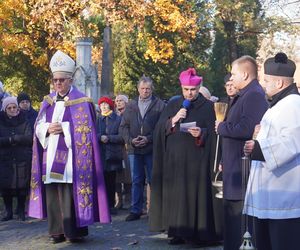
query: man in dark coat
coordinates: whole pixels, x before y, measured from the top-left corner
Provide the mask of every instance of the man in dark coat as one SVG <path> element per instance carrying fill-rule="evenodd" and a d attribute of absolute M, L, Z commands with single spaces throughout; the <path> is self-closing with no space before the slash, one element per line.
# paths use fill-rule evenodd
<path fill-rule="evenodd" d="M 214 135 L 214 128 L 215 114 L 212 102 L 199 94 L 199 88 L 203 78 L 196 75 L 195 69 L 191 69 L 184 71 L 180 74 L 180 79 L 182 90 L 182 96 L 169 102 L 162 114 L 155 131 L 154 144 L 154 163 L 153 170 L 149 224 L 151 231 L 168 231 L 168 236 L 173 238 L 168 242 L 171 244 L 182 244 L 186 241 L 191 241 L 199 243 L 207 243 L 216 239 L 215 225 L 214 221 L 212 197 L 212 188 L 210 175 L 213 159 L 211 154 L 212 142 Z M 180 125 L 190 122 L 196 122 L 186 131 L 181 131 Z M 191 103 L 186 106 L 186 102 Z"/>
<path fill-rule="evenodd" d="M 242 184 L 242 166 L 243 148 L 245 141 L 251 139 L 254 131 L 255 125 L 259 123 L 268 106 L 266 101 L 264 92 L 257 80 L 257 65 L 254 59 L 249 56 L 244 56 L 232 62 L 231 80 L 235 88 L 239 91 L 233 101 L 226 118 L 223 122 L 216 121 L 216 131 L 222 138 L 222 153 L 223 175 L 223 194 L 224 216 L 224 250 L 232 250 L 239 249 L 244 231 L 242 228 L 242 211 L 244 195 Z"/>
<path fill-rule="evenodd" d="M 219 102 L 223 102 L 228 104 L 229 108 L 231 106 L 232 102 L 238 91 L 237 90 L 234 86 L 231 80 L 230 81 L 231 75 L 231 73 L 229 73 L 225 75 L 224 80 L 224 86 L 227 96 L 225 97 L 220 98 Z M 228 108 L 227 110 L 229 110 Z"/>
<path fill-rule="evenodd" d="M 120 126 L 120 132 L 127 146 L 130 164 L 132 181 L 132 198 L 130 214 L 126 217 L 126 221 L 131 221 L 140 219 L 143 207 L 143 198 L 145 178 L 145 171 L 146 173 L 147 183 L 150 185 L 151 181 L 152 161 L 153 133 L 156 124 L 165 105 L 163 101 L 153 95 L 152 96 L 153 88 L 153 81 L 148 77 L 143 76 L 139 81 L 138 86 L 139 97 L 129 103 L 124 112 Z"/>

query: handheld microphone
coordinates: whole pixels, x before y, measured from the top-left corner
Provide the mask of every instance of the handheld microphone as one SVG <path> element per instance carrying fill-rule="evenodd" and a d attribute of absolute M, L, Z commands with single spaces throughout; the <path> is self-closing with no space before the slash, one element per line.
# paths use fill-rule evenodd
<path fill-rule="evenodd" d="M 182 108 L 186 109 L 187 111 L 189 109 L 191 105 L 191 101 L 186 99 L 185 99 L 182 104 Z M 182 118 L 181 119 L 180 118 L 178 122 L 179 124 L 185 119 Z"/>

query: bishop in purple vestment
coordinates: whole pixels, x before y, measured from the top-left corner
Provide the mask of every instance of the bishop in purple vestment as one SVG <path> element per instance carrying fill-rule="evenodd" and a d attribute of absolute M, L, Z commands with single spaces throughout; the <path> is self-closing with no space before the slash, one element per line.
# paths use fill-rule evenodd
<path fill-rule="evenodd" d="M 89 233 L 87 226 L 96 222 L 107 223 L 111 221 L 107 201 L 102 167 L 100 159 L 99 150 L 95 128 L 95 111 L 92 99 L 87 97 L 72 85 L 72 77 L 75 67 L 75 63 L 69 56 L 58 50 L 51 59 L 50 66 L 53 76 L 53 83 L 55 91 L 45 97 L 35 125 L 30 198 L 29 203 L 29 217 L 42 218 L 48 217 L 48 228 L 51 242 L 58 243 L 68 239 L 72 242 L 80 240 Z"/>

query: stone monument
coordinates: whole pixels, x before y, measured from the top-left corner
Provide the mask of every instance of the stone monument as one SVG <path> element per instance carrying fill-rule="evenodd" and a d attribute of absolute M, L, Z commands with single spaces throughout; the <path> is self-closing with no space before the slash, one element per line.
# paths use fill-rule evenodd
<path fill-rule="evenodd" d="M 100 96 L 100 87 L 97 70 L 97 65 L 93 65 L 91 60 L 92 40 L 91 38 L 87 38 L 78 38 L 76 42 L 76 67 L 74 75 L 74 83 L 77 88 L 84 93 L 89 97 L 93 99 L 94 103 L 98 103 L 97 102 Z"/>
<path fill-rule="evenodd" d="M 108 95 L 108 96 L 112 95 L 114 91 L 113 84 L 113 68 L 112 37 L 112 32 L 110 27 L 106 26 L 104 29 L 103 40 L 103 48 L 102 63 L 101 84 L 101 95 Z"/>

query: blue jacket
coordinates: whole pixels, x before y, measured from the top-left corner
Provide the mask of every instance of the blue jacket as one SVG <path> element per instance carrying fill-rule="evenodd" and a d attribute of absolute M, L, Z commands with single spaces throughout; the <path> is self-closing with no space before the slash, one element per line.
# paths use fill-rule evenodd
<path fill-rule="evenodd" d="M 263 115 L 266 111 L 268 107 L 264 92 L 257 80 L 252 80 L 244 89 L 240 90 L 237 96 L 236 96 L 224 122 L 220 123 L 218 127 L 218 133 L 222 138 L 222 153 L 223 175 L 223 198 L 229 200 L 243 200 L 244 198 L 242 183 L 242 163 L 241 158 L 244 156 L 243 149 L 245 141 L 251 139 L 254 131 L 255 125 L 259 124 Z"/>

